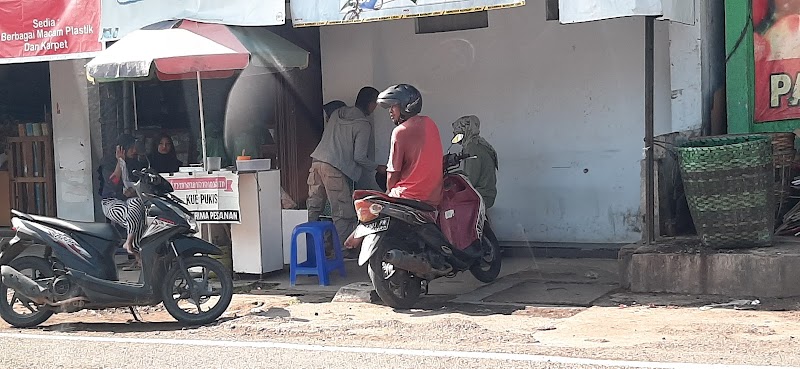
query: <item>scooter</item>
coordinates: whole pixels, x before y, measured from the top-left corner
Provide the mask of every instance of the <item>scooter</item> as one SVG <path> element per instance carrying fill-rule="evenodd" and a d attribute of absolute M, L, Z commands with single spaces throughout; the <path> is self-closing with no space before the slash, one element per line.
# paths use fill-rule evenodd
<path fill-rule="evenodd" d="M 135 319 L 139 320 L 133 307 L 156 305 L 163 302 L 165 308 L 179 322 L 189 325 L 203 325 L 214 321 L 226 310 L 232 299 L 233 287 L 231 274 L 222 264 L 207 255 L 221 255 L 220 248 L 194 236 L 199 228 L 193 216 L 172 193 L 173 189 L 169 182 L 150 169 L 133 172 L 133 178 L 138 178 L 133 187 L 145 205 L 147 227 L 140 241 L 141 273 L 138 282 L 119 281 L 114 258 L 115 251 L 122 243 L 122 238 L 114 225 L 107 223 L 72 222 L 59 219 L 27 214 L 13 210 L 12 228 L 16 233 L 14 238 L 0 247 L 0 317 L 14 327 L 33 327 L 44 322 L 55 313 L 71 313 L 86 309 L 129 308 Z M 43 256 L 18 256 L 35 244 L 46 246 Z"/>
<path fill-rule="evenodd" d="M 458 171 L 462 161 L 473 157 L 461 154 L 447 154 L 444 158 L 444 173 L 443 200 L 437 209 L 425 203 L 408 199 L 394 198 L 377 191 L 354 191 L 354 202 L 359 222 L 348 243 L 362 245 L 358 262 L 360 266 L 368 264 L 368 272 L 375 290 L 384 303 L 394 308 L 408 309 L 417 303 L 422 293 L 427 293 L 427 286 L 430 281 L 442 277 L 454 277 L 457 273 L 469 270 L 480 282 L 489 283 L 495 280 L 501 268 L 501 254 L 497 240 L 486 219 L 483 199 L 466 177 Z M 461 138 L 455 137 L 453 143 L 458 143 Z"/>

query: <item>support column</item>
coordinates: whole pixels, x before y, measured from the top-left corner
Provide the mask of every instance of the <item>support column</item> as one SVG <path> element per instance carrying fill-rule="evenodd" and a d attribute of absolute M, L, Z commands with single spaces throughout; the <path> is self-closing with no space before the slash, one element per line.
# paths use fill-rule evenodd
<path fill-rule="evenodd" d="M 87 60 L 50 61 L 50 72 L 54 149 L 57 214 L 60 218 L 77 221 L 95 221 L 93 185 L 93 166 L 90 128 L 88 87 L 84 67 Z"/>
<path fill-rule="evenodd" d="M 655 77 L 654 70 L 654 24 L 656 17 L 650 16 L 645 17 L 645 135 L 646 157 L 646 229 L 645 229 L 648 245 L 655 240 L 655 189 L 654 152 L 653 148 L 654 140 L 654 81 Z"/>
<path fill-rule="evenodd" d="M 57 215 L 64 219 L 78 221 L 105 221 L 100 207 L 99 186 L 96 170 L 104 156 L 114 154 L 114 144 L 122 123 L 120 91 L 119 83 L 92 84 L 87 81 L 84 67 L 89 59 L 76 60 L 54 61 L 49 63 L 50 71 L 56 189 Z"/>

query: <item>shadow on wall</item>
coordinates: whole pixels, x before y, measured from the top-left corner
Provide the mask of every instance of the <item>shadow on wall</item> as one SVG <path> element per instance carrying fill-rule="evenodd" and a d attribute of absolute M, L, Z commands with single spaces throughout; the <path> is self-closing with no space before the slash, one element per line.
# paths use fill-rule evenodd
<path fill-rule="evenodd" d="M 260 157 L 260 146 L 267 144 L 274 144 L 277 125 L 275 119 L 276 105 L 279 101 L 277 95 L 281 90 L 275 74 L 269 73 L 254 67 L 248 67 L 242 73 L 231 88 L 225 115 L 224 132 L 225 141 L 229 152 L 232 156 L 239 155 L 243 149 L 249 155 Z"/>

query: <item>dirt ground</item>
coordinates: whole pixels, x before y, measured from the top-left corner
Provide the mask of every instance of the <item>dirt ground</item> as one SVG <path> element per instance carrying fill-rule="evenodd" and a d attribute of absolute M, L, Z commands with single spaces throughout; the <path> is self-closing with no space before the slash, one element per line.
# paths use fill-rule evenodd
<path fill-rule="evenodd" d="M 633 305 L 617 304 L 609 299 L 607 306 L 581 307 L 560 307 L 455 305 L 431 300 L 425 308 L 401 311 L 375 304 L 303 302 L 297 297 L 260 295 L 235 295 L 233 303 L 219 323 L 201 327 L 180 327 L 161 307 L 139 308 L 145 323 L 133 322 L 126 310 L 87 311 L 53 316 L 40 330 L 85 335 L 114 335 L 146 337 L 234 340 L 256 340 L 348 346 L 531 353 L 564 356 L 587 356 L 610 359 L 694 362 L 719 362 L 761 365 L 800 365 L 800 311 L 772 311 L 756 305 L 753 310 L 716 309 L 702 310 L 687 305 L 699 305 L 697 298 L 685 297 L 682 305 L 679 297 L 661 297 L 661 302 L 680 302 L 676 304 L 657 304 L 643 296 L 622 295 L 614 297 L 619 301 L 642 300 Z M 3 325 L 0 330 L 15 330 Z"/>

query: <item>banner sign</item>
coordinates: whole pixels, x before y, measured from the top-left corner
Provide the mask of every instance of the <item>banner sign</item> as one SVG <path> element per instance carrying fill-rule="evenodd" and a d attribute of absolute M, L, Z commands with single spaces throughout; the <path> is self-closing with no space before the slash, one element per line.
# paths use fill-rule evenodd
<path fill-rule="evenodd" d="M 800 78 L 800 0 L 782 0 L 775 3 L 781 6 L 770 6 L 770 0 L 751 0 L 753 7 L 755 78 L 755 119 L 756 123 L 800 118 L 800 88 L 797 83 Z"/>
<path fill-rule="evenodd" d="M 292 0 L 290 4 L 293 24 L 296 27 L 365 22 L 396 19 L 481 11 L 507 8 L 525 5 L 525 0 Z"/>
<path fill-rule="evenodd" d="M 636 16 L 658 16 L 660 20 L 667 20 L 690 25 L 695 25 L 695 0 L 567 0 L 560 0 L 559 5 L 559 21 L 565 24 L 594 21 L 614 18 Z"/>
<path fill-rule="evenodd" d="M 102 27 L 101 41 L 108 41 L 116 40 L 133 31 L 158 22 L 176 19 L 185 19 L 199 22 L 223 24 L 237 26 L 260 26 L 283 25 L 285 21 L 285 13 L 286 9 L 285 0 L 102 0 Z"/>
<path fill-rule="evenodd" d="M 102 44 L 98 42 L 100 19 L 100 0 L 54 0 L 42 1 L 0 0 L 0 13 L 3 17 L 0 21 L 0 64 L 69 59 L 89 58 L 102 49 Z"/>
<path fill-rule="evenodd" d="M 175 196 L 185 202 L 184 207 L 191 211 L 199 223 L 240 223 L 240 216 L 238 176 L 231 172 L 217 172 L 210 174 L 201 172 L 192 174 L 180 173 L 173 174 L 165 177 L 173 187 Z"/>

